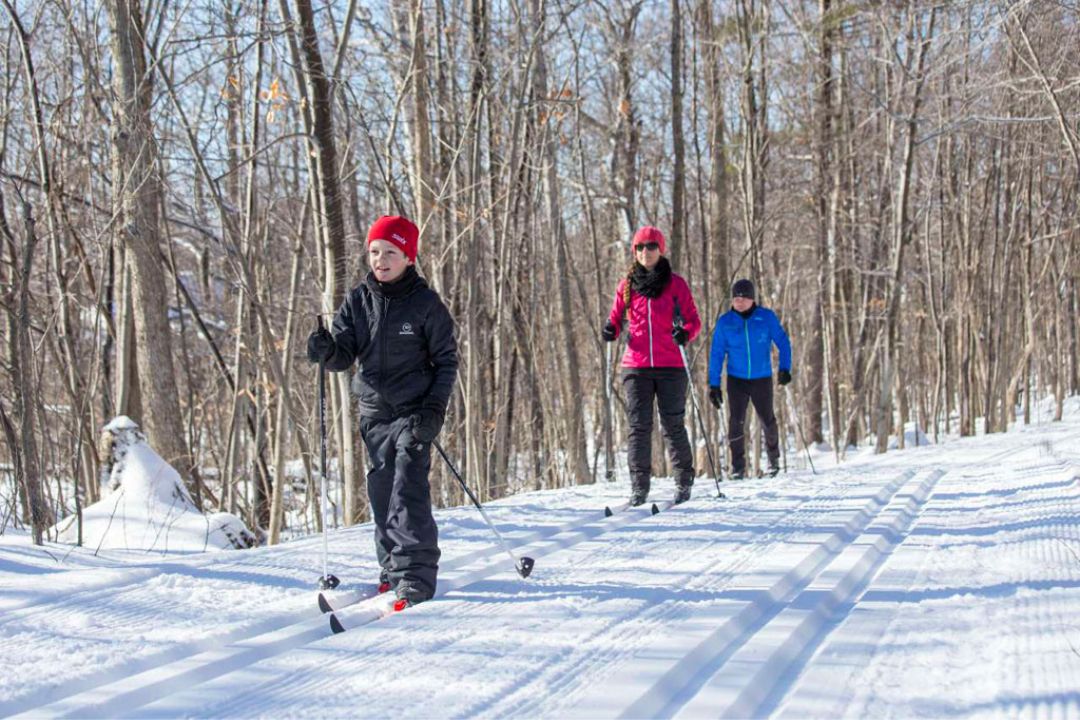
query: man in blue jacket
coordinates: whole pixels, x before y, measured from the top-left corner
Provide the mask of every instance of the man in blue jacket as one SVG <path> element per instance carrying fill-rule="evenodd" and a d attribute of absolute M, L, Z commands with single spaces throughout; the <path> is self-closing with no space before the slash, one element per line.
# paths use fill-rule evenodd
<path fill-rule="evenodd" d="M 729 437 L 732 477 L 739 480 L 745 477 L 745 451 L 744 422 L 748 405 L 751 401 L 764 427 L 770 477 L 775 477 L 779 470 L 779 437 L 773 402 L 771 348 L 775 343 L 780 353 L 777 381 L 782 386 L 791 381 L 791 348 L 789 339 L 775 312 L 755 304 L 755 287 L 749 279 L 740 279 L 732 286 L 732 309 L 720 316 L 713 332 L 708 371 L 710 403 L 719 410 L 724 400 L 720 385 L 725 358 L 727 362 L 727 386 L 729 405 Z"/>

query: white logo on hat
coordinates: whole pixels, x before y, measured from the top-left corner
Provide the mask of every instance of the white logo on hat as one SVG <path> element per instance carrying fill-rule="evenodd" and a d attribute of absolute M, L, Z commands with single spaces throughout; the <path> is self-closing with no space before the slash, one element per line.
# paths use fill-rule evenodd
<path fill-rule="evenodd" d="M 402 244 L 406 244 L 406 241 L 404 237 L 398 234 L 392 232 L 391 236 L 393 239 Z"/>

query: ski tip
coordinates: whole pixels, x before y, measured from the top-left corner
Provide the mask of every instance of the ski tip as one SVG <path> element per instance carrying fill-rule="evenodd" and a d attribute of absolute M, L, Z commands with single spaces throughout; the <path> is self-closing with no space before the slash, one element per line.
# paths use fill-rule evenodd
<path fill-rule="evenodd" d="M 323 593 L 319 593 L 318 598 L 318 606 L 322 613 L 329 613 L 334 611 L 328 600 Z"/>
<path fill-rule="evenodd" d="M 610 506 L 605 506 L 604 511 L 605 518 L 606 517 L 610 517 L 613 515 L 613 511 L 611 510 Z"/>
<path fill-rule="evenodd" d="M 660 513 L 660 509 L 656 503 L 653 503 L 651 507 L 651 511 L 652 515 L 658 514 Z"/>
<path fill-rule="evenodd" d="M 330 618 L 330 628 L 334 634 L 340 634 L 345 632 L 345 628 L 338 619 L 332 612 Z"/>

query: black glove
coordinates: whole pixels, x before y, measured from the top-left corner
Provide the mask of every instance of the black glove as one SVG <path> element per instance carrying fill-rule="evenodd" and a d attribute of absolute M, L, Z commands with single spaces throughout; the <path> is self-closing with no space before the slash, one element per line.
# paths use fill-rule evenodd
<path fill-rule="evenodd" d="M 786 385 L 791 382 L 792 377 L 790 371 L 786 370 L 779 370 L 778 375 L 778 384 L 782 386 Z"/>
<path fill-rule="evenodd" d="M 410 428 L 414 439 L 421 443 L 428 444 L 434 441 L 441 429 L 443 418 L 442 414 L 432 409 L 426 408 L 412 415 L 410 419 Z"/>
<path fill-rule="evenodd" d="M 719 386 L 710 386 L 709 389 L 708 396 L 711 403 L 716 409 L 720 409 L 723 403 L 723 397 L 721 389 Z"/>
<path fill-rule="evenodd" d="M 689 333 L 683 326 L 674 326 L 672 330 L 672 336 L 676 345 L 683 346 L 689 341 Z"/>
<path fill-rule="evenodd" d="M 329 360 L 333 355 L 336 349 L 335 340 L 331 333 L 324 327 L 320 327 L 309 335 L 307 346 L 307 357 L 311 363 L 316 363 Z"/>
<path fill-rule="evenodd" d="M 606 342 L 612 342 L 616 340 L 617 336 L 617 327 L 612 323 L 608 321 L 602 329 L 601 335 L 603 340 Z"/>

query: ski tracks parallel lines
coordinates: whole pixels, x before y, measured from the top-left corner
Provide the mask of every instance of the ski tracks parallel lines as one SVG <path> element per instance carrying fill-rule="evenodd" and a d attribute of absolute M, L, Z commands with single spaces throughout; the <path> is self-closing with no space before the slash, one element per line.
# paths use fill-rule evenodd
<path fill-rule="evenodd" d="M 82 678 L 67 680 L 60 686 L 48 686 L 0 706 L 0 717 L 17 716 L 24 713 L 31 717 L 62 715 L 68 698 L 95 692 L 100 688 L 123 682 L 132 677 L 141 677 L 144 673 L 153 672 L 160 668 L 173 667 L 193 656 L 202 657 L 230 644 L 277 631 L 283 627 L 291 627 L 297 620 L 297 612 L 288 612 L 270 616 L 257 623 L 240 627 L 228 632 L 177 644 L 161 651 L 140 657 L 133 661 L 119 664 Z"/>
<path fill-rule="evenodd" d="M 547 696 L 554 694 L 571 699 L 578 687 L 591 682 L 594 669 L 601 670 L 618 662 L 626 653 L 626 645 L 636 637 L 667 628 L 672 619 L 687 609 L 680 603 L 663 603 L 659 605 L 645 604 L 607 624 L 582 641 L 574 651 L 575 659 L 570 662 L 561 657 L 549 660 L 550 668 L 539 666 L 530 681 L 516 687 L 508 694 L 473 706 L 461 715 L 470 717 L 493 712 L 498 716 L 535 717 L 553 713 Z M 734 557 L 730 552 L 708 561 L 705 565 L 666 583 L 676 593 L 686 591 L 705 592 L 719 589 L 737 575 L 739 571 L 768 550 L 776 540 L 785 536 L 775 528 L 793 524 L 794 519 L 819 513 L 818 505 L 835 504 L 835 487 L 817 485 L 813 495 L 777 515 L 775 507 L 737 520 L 742 524 L 755 525 L 763 522 L 766 528 L 754 542 L 737 544 Z M 731 533 L 718 533 L 710 548 L 733 543 Z M 542 687 L 546 692 L 537 692 Z"/>
<path fill-rule="evenodd" d="M 763 717 L 773 710 L 798 674 L 799 669 L 854 606 L 857 599 L 912 528 L 944 472 L 936 469 L 925 476 L 912 478 L 857 538 L 832 559 L 828 565 L 748 642 L 732 655 L 696 695 L 679 710 L 678 717 Z"/>
<path fill-rule="evenodd" d="M 154 701 L 150 707 L 141 708 L 132 716 L 143 717 L 169 717 L 184 713 L 193 706 L 205 707 L 208 699 L 226 702 L 239 699 L 225 697 L 238 686 L 253 687 L 260 681 L 261 670 L 255 662 L 271 658 L 271 653 L 247 663 L 240 664 L 209 679 L 217 680 L 229 675 L 228 688 L 219 687 L 220 683 L 209 683 L 205 687 L 182 689 Z M 643 506 L 597 520 L 588 521 L 573 528 L 527 545 L 514 548 L 521 554 L 529 554 L 541 558 L 595 538 L 619 528 L 653 516 L 650 507 Z M 350 634 L 392 614 L 393 596 L 380 596 L 334 612 Z M 480 567 L 441 578 L 435 599 L 506 570 L 505 556 L 497 547 L 483 562 Z M 327 616 L 323 616 L 322 622 L 325 629 Z M 316 685 L 321 682 L 321 678 L 315 678 Z M 477 608 L 476 612 L 483 613 L 483 608 Z M 658 502 L 661 507 L 669 506 Z M 546 550 L 543 555 L 538 550 Z"/>
<path fill-rule="evenodd" d="M 915 473 L 909 469 L 887 481 L 840 527 L 805 552 L 806 542 L 794 543 L 789 552 L 771 552 L 772 562 L 753 574 L 748 587 L 730 587 L 718 593 L 718 601 L 696 613 L 694 618 L 673 629 L 662 644 L 651 648 L 624 667 L 619 673 L 630 683 L 622 692 L 615 691 L 578 706 L 571 713 L 576 716 L 666 717 L 678 710 L 679 704 L 671 705 L 676 699 L 691 697 L 700 685 L 761 627 L 818 574 L 826 564 L 852 542 Z M 636 690 L 643 686 L 648 687 L 643 693 Z M 793 552 L 802 556 L 797 562 Z"/>
<path fill-rule="evenodd" d="M 241 555 L 229 550 L 190 559 L 167 559 L 157 563 L 129 565 L 122 570 L 109 570 L 100 581 L 88 582 L 73 592 L 60 592 L 43 597 L 39 596 L 7 604 L 0 609 L 4 612 L 0 624 L 5 624 L 19 618 L 37 617 L 40 613 L 80 606 L 89 601 L 113 597 L 118 593 L 139 587 L 149 579 L 170 573 L 194 574 L 200 571 L 213 569 L 218 571 L 233 564 L 239 572 L 247 572 L 261 564 L 252 562 L 265 548 L 247 550 Z M 282 560 L 296 556 L 310 556 L 316 552 L 309 542 L 300 541 L 293 547 L 278 549 L 272 555 L 274 566 L 280 566 Z M 62 581 L 70 574 L 97 573 L 101 570 L 80 568 L 60 571 L 46 576 L 52 584 Z"/>
<path fill-rule="evenodd" d="M 133 715 L 139 718 L 211 717 L 242 718 L 264 713 L 267 695 L 273 695 L 276 709 L 280 706 L 291 708 L 305 705 L 307 698 L 333 698 L 342 674 L 354 677 L 370 677 L 387 666 L 387 655 L 378 651 L 379 645 L 375 644 L 366 647 L 367 652 L 360 654 L 348 645 L 330 640 L 332 644 L 315 644 L 298 652 L 318 653 L 318 662 L 313 666 L 302 659 L 282 669 L 296 655 L 271 658 L 220 677 L 192 689 L 172 694 L 141 708 Z M 492 610 L 488 603 L 474 603 L 459 611 L 455 618 L 462 621 L 442 632 L 428 654 L 431 658 L 437 658 L 449 647 L 472 636 L 470 618 L 482 620 L 490 617 Z M 394 614 L 374 627 L 392 628 L 394 632 L 403 631 L 401 624 L 409 613 Z M 375 715 L 358 709 L 341 711 L 341 704 L 327 715 Z M 289 672 L 289 682 L 281 683 L 281 672 Z M 285 710 L 284 716 L 294 715 L 296 710 Z M 360 633 L 346 633 L 346 638 Z"/>
<path fill-rule="evenodd" d="M 936 522 L 925 512 L 919 526 L 955 527 L 947 518 L 952 504 L 990 514 L 981 516 L 979 526 L 989 521 L 1021 527 L 1016 537 L 1000 547 L 1023 560 L 1014 566 L 1026 569 L 1014 580 L 1042 587 L 1041 592 L 1012 595 L 1013 610 L 1002 609 L 1010 601 L 989 593 L 977 602 L 987 601 L 987 621 L 998 626 L 985 652 L 998 654 L 998 671 L 1004 673 L 1001 686 L 1022 697 L 1029 688 L 1052 686 L 1056 675 L 1058 687 L 1071 687 L 1076 676 L 1076 652 L 1069 653 L 1068 639 L 1080 626 L 1069 620 L 1061 605 L 1047 601 L 1047 595 L 1080 577 L 1079 565 L 1070 556 L 1063 539 L 1076 539 L 1077 525 L 1054 522 L 1058 518 L 1074 517 L 1080 502 L 1077 492 L 1062 493 L 1062 465 L 1068 487 L 1076 487 L 1076 476 L 1068 461 L 1055 455 L 1057 462 L 1034 467 L 1026 463 L 1011 473 L 1002 472 L 1000 464 L 953 468 L 934 490 Z M 942 544 L 931 535 L 915 541 L 920 529 L 913 527 L 903 548 L 903 559 L 896 553 L 859 598 L 856 607 L 820 647 L 792 688 L 769 715 L 790 718 L 880 715 L 880 706 L 871 709 L 864 705 L 880 682 L 895 683 L 895 673 L 889 657 L 879 658 L 875 649 L 867 649 L 865 638 L 882 638 L 882 646 L 904 647 L 913 624 L 903 621 L 900 604 L 916 605 L 940 586 L 925 586 L 928 559 L 941 556 Z M 970 481 L 975 476 L 991 488 L 980 505 L 949 491 L 950 483 Z M 1013 623 L 1032 622 L 1046 631 L 1029 638 L 1013 635 Z M 1032 709 L 1003 702 L 1000 709 L 1005 715 L 1018 716 Z M 936 677 L 955 677 L 967 669 L 942 667 Z M 1049 712 L 1048 716 L 1067 717 L 1077 714 L 1075 709 Z M 1013 622 L 997 623 L 993 618 L 1006 611 Z M 894 706 L 895 713 L 908 714 L 911 707 Z M 976 529 L 964 515 L 959 526 Z"/>
<path fill-rule="evenodd" d="M 569 548 L 629 524 L 653 516 L 650 508 L 643 506 L 607 517 L 601 518 L 516 549 L 519 554 L 541 557 Z M 476 570 L 462 573 L 440 580 L 434 597 L 438 598 L 499 572 L 505 564 L 500 557 L 488 557 L 489 562 Z M 335 612 L 336 616 L 347 631 L 377 620 L 383 614 L 373 614 L 363 603 Z M 664 510 L 672 503 L 657 503 Z"/>
<path fill-rule="evenodd" d="M 329 636 L 326 615 L 292 612 L 269 618 L 253 627 L 247 626 L 230 633 L 176 646 L 161 653 L 66 684 L 63 688 L 51 688 L 6 705 L 3 714 L 23 713 L 28 717 L 60 717 L 117 716 L 135 713 L 136 709 L 167 695 L 219 677 L 267 658 Z M 537 549 L 551 548 L 556 552 L 651 515 L 648 510 L 634 510 L 607 518 L 581 520 L 514 538 L 518 552 L 533 552 Z M 488 559 L 481 569 L 463 573 L 466 583 L 449 578 L 441 584 L 439 595 L 503 570 L 502 549 L 496 545 L 457 558 L 445 567 L 462 567 Z M 387 614 L 385 598 L 376 596 L 338 613 L 349 616 L 358 624 L 371 623 Z"/>

